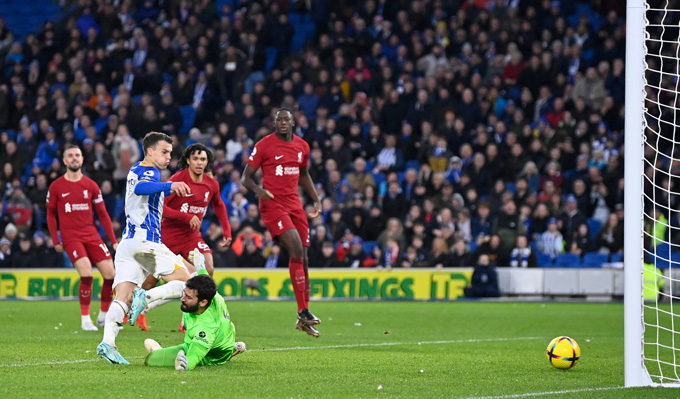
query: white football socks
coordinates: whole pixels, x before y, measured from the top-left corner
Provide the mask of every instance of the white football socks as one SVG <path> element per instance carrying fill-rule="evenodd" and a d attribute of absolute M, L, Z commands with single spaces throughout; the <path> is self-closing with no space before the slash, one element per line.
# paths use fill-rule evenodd
<path fill-rule="evenodd" d="M 173 299 L 160 299 L 149 303 L 143 312 L 143 314 L 145 314 L 155 308 L 165 304 L 169 302 L 173 301 Z"/>
<path fill-rule="evenodd" d="M 123 321 L 128 311 L 128 306 L 123 302 L 118 300 L 114 300 L 111 305 L 109 310 L 106 315 L 104 329 L 103 342 L 115 348 L 115 340 L 119 331 L 123 328 Z"/>
<path fill-rule="evenodd" d="M 151 289 L 146 292 L 148 306 L 155 301 L 166 299 L 178 299 L 182 297 L 185 285 L 184 281 L 177 280 L 173 280 L 165 284 Z"/>

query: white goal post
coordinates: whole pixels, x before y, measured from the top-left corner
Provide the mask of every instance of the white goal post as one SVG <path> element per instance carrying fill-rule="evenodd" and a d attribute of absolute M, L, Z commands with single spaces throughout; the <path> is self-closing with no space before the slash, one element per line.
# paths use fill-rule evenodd
<path fill-rule="evenodd" d="M 678 280 L 674 270 L 680 270 L 680 257 L 676 259 L 671 253 L 680 254 L 680 246 L 672 242 L 671 218 L 678 209 L 671 209 L 670 202 L 656 196 L 661 192 L 664 198 L 680 195 L 680 187 L 673 187 L 665 182 L 680 177 L 673 174 L 672 165 L 680 160 L 680 155 L 677 151 L 680 138 L 680 7 L 671 10 L 669 4 L 680 4 L 669 0 L 627 0 L 626 32 L 625 175 L 624 257 L 625 277 L 624 287 L 625 329 L 625 386 L 680 386 L 680 295 L 673 292 Z M 658 235 L 649 225 L 659 222 L 665 235 Z M 656 266 L 644 271 L 644 262 Z M 662 290 L 655 280 L 665 283 Z"/>

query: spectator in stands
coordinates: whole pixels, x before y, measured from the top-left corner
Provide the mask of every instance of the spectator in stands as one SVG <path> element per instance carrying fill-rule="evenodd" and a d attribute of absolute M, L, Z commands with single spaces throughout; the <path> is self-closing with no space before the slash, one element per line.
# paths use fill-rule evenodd
<path fill-rule="evenodd" d="M 30 268 L 38 266 L 37 261 L 38 259 L 37 254 L 33 247 L 31 237 L 26 233 L 19 233 L 19 250 L 12 254 L 12 266 L 20 268 Z"/>
<path fill-rule="evenodd" d="M 353 166 L 353 170 L 347 174 L 346 179 L 350 184 L 352 188 L 354 193 L 364 193 L 365 187 L 369 185 L 375 187 L 375 182 L 373 178 L 366 170 L 366 161 L 361 157 L 354 159 Z"/>
<path fill-rule="evenodd" d="M 599 252 L 606 254 L 622 253 L 624 244 L 624 230 L 623 225 L 620 221 L 618 215 L 615 213 L 611 213 L 607 222 L 596 236 L 595 240 L 599 247 Z"/>
<path fill-rule="evenodd" d="M 8 268 L 13 266 L 12 261 L 12 243 L 8 238 L 3 237 L 0 241 L 0 267 L 4 268 Z"/>
<path fill-rule="evenodd" d="M 524 268 L 531 267 L 537 267 L 537 259 L 535 254 L 530 247 L 526 235 L 519 235 L 516 240 L 516 245 L 513 249 L 511 253 L 510 262 L 510 267 L 520 267 Z"/>
<path fill-rule="evenodd" d="M 578 207 L 578 201 L 574 194 L 567 196 L 566 203 L 564 210 L 559 217 L 561 227 L 560 229 L 564 237 L 572 237 L 573 233 L 577 230 L 578 226 L 587 222 L 587 216 L 580 211 Z"/>
<path fill-rule="evenodd" d="M 262 247 L 263 243 L 263 236 L 255 231 L 252 227 L 248 226 L 244 226 L 238 235 L 231 246 L 234 251 L 236 255 L 240 257 L 246 250 L 246 243 L 253 243 L 258 251 L 250 251 L 247 256 L 255 256 L 255 252 L 259 252 Z"/>
<path fill-rule="evenodd" d="M 539 251 L 549 255 L 553 260 L 560 254 L 564 252 L 564 240 L 562 235 L 558 228 L 558 220 L 555 218 L 548 219 L 547 230 L 541 234 L 537 244 Z"/>
<path fill-rule="evenodd" d="M 455 240 L 453 247 L 452 246 L 445 264 L 448 267 L 468 267 L 472 265 L 472 255 L 469 246 L 463 239 L 459 238 Z"/>

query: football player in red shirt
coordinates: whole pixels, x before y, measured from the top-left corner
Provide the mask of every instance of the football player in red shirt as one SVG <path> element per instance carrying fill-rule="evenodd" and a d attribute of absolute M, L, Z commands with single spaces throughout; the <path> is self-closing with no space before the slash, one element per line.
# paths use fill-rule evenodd
<path fill-rule="evenodd" d="M 221 198 L 218 181 L 206 173 L 214 159 L 213 153 L 203 144 L 195 143 L 186 148 L 179 160 L 179 170 L 168 180 L 174 182 L 181 181 L 186 183 L 191 189 L 191 195 L 183 197 L 174 194 L 165 199 L 161 229 L 162 239 L 164 243 L 173 253 L 182 255 L 185 261 L 189 259 L 189 253 L 196 248 L 204 254 L 206 270 L 212 277 L 214 270 L 214 264 L 210 247 L 204 241 L 200 231 L 203 219 L 208 205 L 211 203 L 223 230 L 223 237 L 218 245 L 223 248 L 229 246 L 232 240 L 231 231 L 226 207 Z M 157 281 L 151 274 L 144 283 L 142 288 L 149 289 L 156 285 Z M 137 323 L 142 330 L 148 330 L 145 315 L 141 314 Z M 156 301 L 150 305 L 147 311 L 166 302 L 168 301 Z"/>
<path fill-rule="evenodd" d="M 264 137 L 255 145 L 246 165 L 242 178 L 242 184 L 257 195 L 262 219 L 272 236 L 286 247 L 290 254 L 289 265 L 289 272 L 298 307 L 298 317 L 296 328 L 316 337 L 321 335 L 314 326 L 322 321 L 309 311 L 308 304 L 310 297 L 310 283 L 308 269 L 309 230 L 307 217 L 315 219 L 321 212 L 321 204 L 313 182 L 308 171 L 308 162 L 310 151 L 309 145 L 302 139 L 293 134 L 294 120 L 291 110 L 281 108 L 277 111 L 274 122 L 275 132 Z M 314 203 L 315 211 L 306 216 L 298 192 L 299 181 Z M 260 167 L 262 171 L 262 188 L 254 181 L 253 176 Z"/>
<path fill-rule="evenodd" d="M 57 179 L 50 185 L 46 201 L 47 209 L 47 224 L 57 252 L 66 252 L 80 276 L 79 296 L 81 311 L 81 326 L 83 330 L 92 331 L 98 330 L 90 318 L 90 309 L 93 279 L 92 264 L 96 265 L 104 280 L 101 292 L 101 309 L 96 323 L 102 328 L 112 299 L 112 285 L 115 273 L 111 255 L 95 227 L 93 217 L 93 207 L 115 251 L 118 245 L 110 218 L 106 210 L 100 189 L 94 181 L 82 174 L 83 154 L 77 145 L 68 145 L 63 154 L 63 161 L 67 169 L 65 174 Z"/>

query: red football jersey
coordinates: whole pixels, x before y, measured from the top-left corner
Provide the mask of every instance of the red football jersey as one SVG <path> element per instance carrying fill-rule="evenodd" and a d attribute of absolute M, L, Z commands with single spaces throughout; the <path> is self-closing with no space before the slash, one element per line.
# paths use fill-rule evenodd
<path fill-rule="evenodd" d="M 84 175 L 78 182 L 67 181 L 63 175 L 50 184 L 46 201 L 46 206 L 57 212 L 59 228 L 62 242 L 68 242 L 72 240 L 85 241 L 100 241 L 100 236 L 94 225 L 93 212 L 95 205 L 103 202 L 101 191 L 95 182 Z"/>
<path fill-rule="evenodd" d="M 276 132 L 266 136 L 256 143 L 248 160 L 248 164 L 255 169 L 262 168 L 262 186 L 274 195 L 273 201 L 279 203 L 300 204 L 298 193 L 298 186 L 301 167 L 307 167 L 310 151 L 309 144 L 294 134 L 292 142 L 286 142 L 277 137 Z"/>
<path fill-rule="evenodd" d="M 174 218 L 164 217 L 162 221 L 161 228 L 162 239 L 165 243 L 180 240 L 187 236 L 187 234 L 200 235 L 200 231 L 194 230 L 189 230 L 189 221 L 195 215 L 202 221 L 207 209 L 208 205 L 212 204 L 216 214 L 222 225 L 224 236 L 230 237 L 231 233 L 227 217 L 226 208 L 220 196 L 219 183 L 213 178 L 203 173 L 202 182 L 194 182 L 191 177 L 188 169 L 184 169 L 174 174 L 169 180 L 175 182 L 181 181 L 186 183 L 191 189 L 191 195 L 187 197 L 181 197 L 174 194 L 166 198 L 164 206 L 173 210 L 178 211 L 187 216 L 181 218 Z M 163 216 L 169 216 L 166 211 Z"/>

